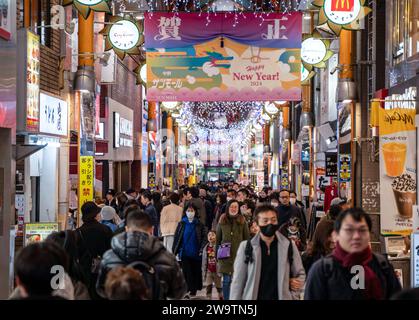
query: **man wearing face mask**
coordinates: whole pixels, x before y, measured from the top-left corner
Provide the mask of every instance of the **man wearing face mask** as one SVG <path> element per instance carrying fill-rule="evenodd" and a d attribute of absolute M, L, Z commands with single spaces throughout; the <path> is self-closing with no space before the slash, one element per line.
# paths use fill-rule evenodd
<path fill-rule="evenodd" d="M 231 201 L 232 200 L 236 200 L 237 194 L 235 190 L 233 189 L 229 189 L 227 192 L 227 202 Z"/>
<path fill-rule="evenodd" d="M 278 230 L 279 226 L 275 208 L 269 205 L 261 205 L 255 210 L 256 221 L 260 230 L 250 241 L 244 241 L 240 244 L 234 265 L 234 271 L 231 289 L 231 300 L 299 300 L 305 280 L 305 273 L 300 255 L 295 244 L 282 235 Z"/>
<path fill-rule="evenodd" d="M 301 210 L 296 206 L 290 203 L 290 193 L 287 189 L 282 189 L 279 194 L 280 205 L 276 209 L 278 216 L 279 223 L 280 227 L 280 232 L 288 238 L 294 240 L 298 244 L 298 248 L 300 251 L 304 251 L 306 247 L 306 229 L 304 225 L 304 221 L 303 214 Z"/>

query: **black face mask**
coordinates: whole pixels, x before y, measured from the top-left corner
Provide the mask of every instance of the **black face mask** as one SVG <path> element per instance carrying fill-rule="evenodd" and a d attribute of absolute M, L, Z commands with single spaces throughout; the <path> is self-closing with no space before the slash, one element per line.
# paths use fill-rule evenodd
<path fill-rule="evenodd" d="M 261 226 L 260 229 L 261 233 L 267 237 L 271 237 L 274 236 L 275 232 L 279 229 L 279 224 L 273 225 L 275 224 L 269 224 L 265 226 Z"/>

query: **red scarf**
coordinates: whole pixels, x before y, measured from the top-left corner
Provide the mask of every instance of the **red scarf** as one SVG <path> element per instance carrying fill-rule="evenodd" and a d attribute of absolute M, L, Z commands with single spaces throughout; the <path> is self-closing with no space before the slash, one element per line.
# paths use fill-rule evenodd
<path fill-rule="evenodd" d="M 382 289 L 380 284 L 380 280 L 374 271 L 369 267 L 368 263 L 373 259 L 373 255 L 371 251 L 370 246 L 361 252 L 351 254 L 345 251 L 340 247 L 339 243 L 337 243 L 336 247 L 332 253 L 332 255 L 344 268 L 351 269 L 355 265 L 360 265 L 364 267 L 365 281 L 365 293 L 366 299 L 371 299 L 378 300 L 383 299 Z"/>

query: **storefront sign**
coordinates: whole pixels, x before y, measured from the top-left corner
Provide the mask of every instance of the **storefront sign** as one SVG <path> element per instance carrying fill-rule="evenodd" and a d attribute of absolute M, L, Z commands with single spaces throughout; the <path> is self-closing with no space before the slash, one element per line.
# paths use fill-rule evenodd
<path fill-rule="evenodd" d="M 338 172 L 337 166 L 338 167 L 337 157 L 337 153 L 333 153 L 335 152 L 331 153 L 326 153 L 326 176 L 329 177 L 336 177 L 338 176 L 337 172 Z"/>
<path fill-rule="evenodd" d="M 339 157 L 339 181 L 342 182 L 350 182 L 351 180 L 351 155 L 349 154 L 340 154 Z"/>
<path fill-rule="evenodd" d="M 85 203 L 89 201 L 93 201 L 94 197 L 94 157 L 90 156 L 80 156 L 80 163 L 79 186 L 79 208 Z"/>
<path fill-rule="evenodd" d="M 113 16 L 105 27 L 100 33 L 104 35 L 105 39 L 105 52 L 112 49 L 122 61 L 126 54 L 132 55 L 136 55 L 140 54 L 139 46 L 144 42 L 144 38 L 142 34 L 142 28 L 139 21 L 132 19 L 128 18 L 124 18 L 117 16 Z"/>
<path fill-rule="evenodd" d="M 385 108 L 386 110 L 391 109 L 401 108 L 402 109 L 415 109 L 416 107 L 417 88 L 415 87 L 410 87 L 404 90 L 406 91 L 402 94 L 392 94 L 392 95 L 385 98 Z"/>
<path fill-rule="evenodd" d="M 301 61 L 300 57 L 301 45 L 301 13 L 266 15 L 263 23 L 253 14 L 243 14 L 246 18 L 246 26 L 238 28 L 222 28 L 223 24 L 228 24 L 229 18 L 234 19 L 231 14 L 214 15 L 209 26 L 205 16 L 198 14 L 179 14 L 175 16 L 165 13 L 154 13 L 152 18 L 145 17 L 147 57 L 147 100 L 152 101 L 248 101 L 252 100 L 273 101 L 280 100 L 295 101 L 301 99 Z M 197 36 L 196 29 L 201 31 Z"/>
<path fill-rule="evenodd" d="M 360 22 L 368 13 L 372 11 L 370 8 L 364 6 L 366 0 L 315 0 L 311 3 L 315 6 L 320 7 L 319 18 L 319 26 L 327 23 L 328 27 L 337 35 L 339 35 L 342 29 L 353 30 L 360 30 Z"/>
<path fill-rule="evenodd" d="M 333 51 L 329 50 L 330 46 L 330 41 L 322 39 L 321 33 L 316 32 L 311 36 L 309 36 L 303 40 L 301 47 L 301 56 L 302 62 L 306 64 L 307 72 L 312 69 L 313 66 L 319 68 L 326 68 L 326 63 L 324 63 L 334 55 Z"/>
<path fill-rule="evenodd" d="M 17 231 L 17 235 L 19 236 L 23 236 L 24 228 L 25 208 L 25 195 L 23 194 L 16 194 L 15 197 L 15 208 L 17 212 L 18 227 Z"/>
<path fill-rule="evenodd" d="M 132 121 L 122 118 L 119 113 L 115 112 L 114 113 L 114 148 L 125 147 L 133 148 L 133 143 L 132 139 L 133 135 L 133 125 Z"/>
<path fill-rule="evenodd" d="M 26 76 L 27 85 L 26 94 L 26 108 L 27 112 L 26 123 L 26 131 L 38 131 L 39 123 L 39 106 L 40 84 L 40 43 L 39 36 L 27 30 L 27 62 L 26 69 L 27 67 Z"/>
<path fill-rule="evenodd" d="M 42 133 L 57 135 L 62 136 L 67 136 L 68 132 L 68 106 L 66 101 L 41 93 L 40 96 L 40 104 L 39 131 Z"/>
<path fill-rule="evenodd" d="M 11 0 L 1 0 L 0 3 L 0 38 L 2 38 L 6 40 L 10 40 L 11 38 L 12 29 L 11 6 Z"/>
<path fill-rule="evenodd" d="M 26 246 L 32 243 L 40 242 L 45 240 L 51 233 L 59 231 L 59 227 L 58 223 L 26 223 L 24 229 L 24 245 Z"/>
<path fill-rule="evenodd" d="M 65 6 L 73 4 L 74 6 L 80 14 L 82 14 L 85 19 L 89 16 L 91 10 L 93 11 L 100 12 L 104 12 L 111 13 L 110 6 L 109 8 L 108 0 L 63 0 L 63 6 Z"/>
<path fill-rule="evenodd" d="M 393 234 L 408 235 L 412 231 L 413 223 L 413 207 L 416 203 L 416 146 L 415 109 L 409 109 L 397 108 L 388 110 L 381 109 L 379 117 L 380 137 L 380 194 L 381 220 L 381 232 L 385 235 Z"/>
<path fill-rule="evenodd" d="M 412 288 L 415 288 L 419 287 L 419 232 L 415 232 L 411 234 L 411 284 Z"/>

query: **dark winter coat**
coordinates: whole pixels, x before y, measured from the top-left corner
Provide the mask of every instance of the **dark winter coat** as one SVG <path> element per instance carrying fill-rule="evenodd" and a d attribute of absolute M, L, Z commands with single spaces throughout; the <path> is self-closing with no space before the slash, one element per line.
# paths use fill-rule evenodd
<path fill-rule="evenodd" d="M 179 223 L 176 230 L 173 244 L 172 251 L 176 256 L 179 252 L 183 245 L 183 235 L 185 230 L 185 226 L 186 222 L 182 219 Z M 198 219 L 198 224 L 197 222 L 195 226 L 196 230 L 197 242 L 199 246 L 199 253 L 202 254 L 203 249 L 207 243 L 207 229 Z"/>
<path fill-rule="evenodd" d="M 104 254 L 98 279 L 97 286 L 98 293 L 104 296 L 104 284 L 106 280 L 107 273 L 112 269 L 119 266 L 124 266 L 137 261 L 143 261 L 159 270 L 158 275 L 161 284 L 162 296 L 174 299 L 181 299 L 186 292 L 186 283 L 181 269 L 174 255 L 167 251 L 159 239 L 146 233 L 140 232 L 125 232 L 116 236 L 112 239 L 111 248 Z"/>
<path fill-rule="evenodd" d="M 355 290 L 351 288 L 351 281 L 355 275 L 350 273 L 350 270 L 344 267 L 334 259 L 331 272 L 325 262 L 326 257 L 319 260 L 313 264 L 308 274 L 305 291 L 305 300 L 361 300 L 365 299 L 363 295 L 363 290 Z M 392 265 L 386 260 L 386 266 L 381 266 L 375 253 L 369 265 L 380 279 L 384 296 L 384 299 L 388 299 L 394 294 L 401 290 L 401 286 L 399 281 L 396 277 Z"/>
<path fill-rule="evenodd" d="M 223 214 L 220 218 L 216 233 L 216 238 L 217 248 L 224 243 L 231 243 L 231 254 L 230 258 L 224 259 L 219 259 L 217 266 L 218 266 L 217 271 L 221 273 L 229 274 L 233 274 L 233 268 L 234 262 L 239 246 L 241 242 L 249 239 L 249 229 L 245 219 L 240 213 L 236 218 L 230 218 L 227 214 Z"/>

